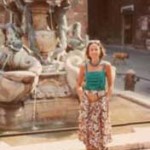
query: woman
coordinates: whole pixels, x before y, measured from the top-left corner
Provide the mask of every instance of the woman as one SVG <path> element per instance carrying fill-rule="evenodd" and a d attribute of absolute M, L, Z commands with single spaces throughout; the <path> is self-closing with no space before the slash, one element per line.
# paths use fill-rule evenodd
<path fill-rule="evenodd" d="M 82 65 L 81 64 L 80 71 L 78 76 L 77 85 L 77 93 L 79 97 L 80 101 L 79 125 L 79 139 L 83 141 L 85 145 L 87 150 L 105 150 L 107 149 L 106 144 L 111 141 L 111 130 L 110 132 L 111 127 L 109 119 L 109 100 L 112 93 L 112 81 L 111 64 L 102 62 L 102 59 L 105 54 L 105 51 L 102 45 L 99 41 L 95 40 L 91 41 L 87 44 L 86 55 L 89 60 L 88 62 Z"/>

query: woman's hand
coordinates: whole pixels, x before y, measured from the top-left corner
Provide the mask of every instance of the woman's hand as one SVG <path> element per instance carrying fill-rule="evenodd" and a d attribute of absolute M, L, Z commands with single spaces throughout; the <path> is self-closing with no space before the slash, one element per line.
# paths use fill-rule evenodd
<path fill-rule="evenodd" d="M 80 100 L 81 99 L 83 95 L 83 91 L 82 87 L 80 87 L 77 89 L 77 93 Z"/>
<path fill-rule="evenodd" d="M 112 96 L 113 84 L 112 71 L 112 70 L 111 66 L 112 68 L 111 64 L 107 64 L 105 68 L 106 72 L 107 82 L 107 86 L 106 99 L 109 100 L 110 100 L 111 94 Z"/>
<path fill-rule="evenodd" d="M 110 86 L 107 90 L 106 95 L 106 99 L 109 100 L 110 100 L 110 99 L 112 95 L 112 88 Z"/>
<path fill-rule="evenodd" d="M 84 74 L 85 70 L 84 69 L 84 65 L 81 65 L 80 67 L 79 74 L 77 80 L 76 90 L 80 100 L 81 100 L 83 96 L 83 92 L 82 85 L 84 81 Z"/>

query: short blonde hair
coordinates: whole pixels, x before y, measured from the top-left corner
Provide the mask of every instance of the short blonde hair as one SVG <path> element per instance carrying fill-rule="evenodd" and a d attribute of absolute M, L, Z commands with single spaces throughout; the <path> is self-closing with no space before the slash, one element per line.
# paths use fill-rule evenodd
<path fill-rule="evenodd" d="M 90 40 L 87 45 L 86 50 L 86 57 L 89 59 L 91 59 L 89 55 L 89 47 L 93 44 L 97 44 L 98 45 L 101 52 L 101 55 L 99 57 L 101 60 L 106 54 L 105 49 L 102 44 L 99 40 Z"/>

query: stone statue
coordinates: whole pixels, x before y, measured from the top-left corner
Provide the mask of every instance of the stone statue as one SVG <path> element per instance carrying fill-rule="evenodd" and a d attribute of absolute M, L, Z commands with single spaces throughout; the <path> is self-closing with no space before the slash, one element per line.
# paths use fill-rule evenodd
<path fill-rule="evenodd" d="M 14 102 L 23 101 L 25 98 L 27 96 L 33 91 L 36 86 L 38 82 L 38 77 L 42 70 L 42 67 L 38 60 L 31 55 L 31 50 L 26 47 L 22 44 L 21 38 L 19 33 L 15 25 L 10 23 L 0 27 L 5 31 L 6 35 L 6 40 L 5 45 L 3 45 L 0 49 L 0 66 L 1 70 L 0 77 L 1 82 L 0 83 L 0 102 L 6 102 L 4 103 L 10 102 Z"/>
<path fill-rule="evenodd" d="M 58 36 L 58 41 L 59 41 L 56 48 L 53 52 L 52 57 L 56 57 L 56 59 L 60 61 L 65 54 L 66 56 L 67 40 L 68 24 L 66 14 L 70 7 L 70 1 L 68 0 L 62 0 L 59 5 L 55 5 L 53 9 L 53 23 L 55 27 L 57 38 Z"/>
<path fill-rule="evenodd" d="M 39 49 L 37 45 L 36 36 L 35 31 L 33 25 L 33 19 L 31 10 L 28 3 L 24 3 L 24 1 L 22 0 L 15 0 L 11 2 L 10 3 L 6 1 L 4 4 L 4 7 L 13 14 L 15 26 L 16 27 L 19 29 L 22 36 L 22 40 L 24 44 L 30 48 L 33 52 L 34 56 L 38 58 L 39 60 L 41 59 Z"/>
<path fill-rule="evenodd" d="M 66 14 L 70 7 L 70 1 L 68 0 L 62 0 L 60 4 L 60 6 L 55 6 L 53 11 L 54 17 L 54 23 L 56 27 L 54 28 L 56 29 L 59 40 L 59 44 L 54 51 L 53 57 L 56 57 L 56 59 L 61 61 L 65 60 L 66 54 L 67 56 L 66 52 L 70 52 L 68 51 L 77 49 L 82 50 L 84 49 L 86 45 L 87 39 L 83 39 L 81 36 L 81 23 L 77 22 L 72 25 L 69 26 L 67 20 Z"/>
<path fill-rule="evenodd" d="M 61 6 L 55 6 L 54 11 L 54 19 L 56 23 L 56 28 L 57 32 L 60 42 L 60 47 L 64 50 L 66 49 L 67 45 L 67 38 L 68 26 L 66 14 L 70 7 L 70 1 L 68 0 L 62 0 L 61 4 L 59 5 Z"/>
<path fill-rule="evenodd" d="M 81 33 L 81 23 L 80 22 L 76 22 L 72 25 L 71 32 L 70 30 L 71 34 L 68 38 L 68 48 L 70 48 L 70 50 L 78 49 L 79 50 L 83 50 L 85 47 L 88 41 L 88 40 L 87 36 L 85 39 L 82 38 Z"/>

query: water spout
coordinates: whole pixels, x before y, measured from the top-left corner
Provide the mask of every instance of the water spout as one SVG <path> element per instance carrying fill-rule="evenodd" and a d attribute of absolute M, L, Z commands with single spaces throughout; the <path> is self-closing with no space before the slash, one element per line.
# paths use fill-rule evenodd
<path fill-rule="evenodd" d="M 34 97 L 33 102 L 33 107 L 32 120 L 32 130 L 36 130 L 39 128 L 34 124 L 36 124 L 37 114 L 37 97 L 36 96 L 37 92 L 37 88 L 36 86 L 33 92 L 33 99 Z"/>

